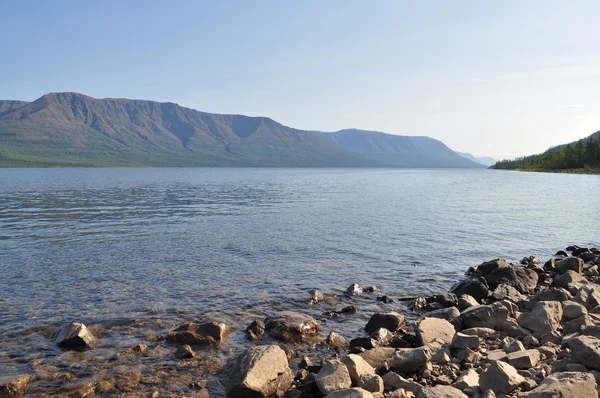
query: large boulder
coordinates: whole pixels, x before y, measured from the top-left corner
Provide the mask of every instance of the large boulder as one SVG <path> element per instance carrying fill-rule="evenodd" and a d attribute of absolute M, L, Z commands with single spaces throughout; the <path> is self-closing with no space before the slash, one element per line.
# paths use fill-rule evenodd
<path fill-rule="evenodd" d="M 267 317 L 265 321 L 265 329 L 271 337 L 286 342 L 296 342 L 301 340 L 308 336 L 313 336 L 318 334 L 320 327 L 319 323 L 313 318 L 304 314 L 288 311 L 284 311 L 273 316 Z"/>
<path fill-rule="evenodd" d="M 479 278 L 475 279 L 465 279 L 454 284 L 450 289 L 450 293 L 454 293 L 456 296 L 467 295 L 472 297 L 479 302 L 483 299 L 487 298 L 489 294 L 489 288 L 487 284 L 483 278 Z"/>
<path fill-rule="evenodd" d="M 593 375 L 589 373 L 577 372 L 560 372 L 551 375 L 544 379 L 540 385 L 532 391 L 521 394 L 521 397 L 532 398 L 553 398 L 557 397 L 572 398 L 598 398 L 598 393 L 596 390 L 596 382 Z"/>
<path fill-rule="evenodd" d="M 466 328 L 482 327 L 494 329 L 497 329 L 504 324 L 508 317 L 509 313 L 508 309 L 500 303 L 494 303 L 490 305 L 482 305 L 469 308 L 462 312 L 461 317 L 462 322 Z"/>
<path fill-rule="evenodd" d="M 491 289 L 494 289 L 501 284 L 505 284 L 513 286 L 522 294 L 531 294 L 537 285 L 539 277 L 535 271 L 526 268 L 515 266 L 510 266 L 506 267 L 498 268 L 484 276 L 485 279 Z"/>
<path fill-rule="evenodd" d="M 570 257 L 562 260 L 556 261 L 555 266 L 557 272 L 561 275 L 565 273 L 569 270 L 573 271 L 579 274 L 581 274 L 583 270 L 584 261 L 576 257 Z"/>
<path fill-rule="evenodd" d="M 25 391 L 29 383 L 33 382 L 36 378 L 35 376 L 23 374 L 19 375 L 10 375 L 6 374 L 1 376 L 0 377 L 0 397 L 20 397 L 24 396 Z"/>
<path fill-rule="evenodd" d="M 279 347 L 275 345 L 257 346 L 249 348 L 237 357 L 230 374 L 230 377 L 226 385 L 226 394 L 228 398 L 238 398 L 267 397 L 272 395 L 279 391 L 287 391 L 291 386 L 293 379 L 293 375 L 292 371 L 289 367 L 287 358 L 285 352 Z"/>
<path fill-rule="evenodd" d="M 525 381 L 525 378 L 519 374 L 515 368 L 507 363 L 500 361 L 493 361 L 487 369 L 480 376 L 480 387 L 481 391 L 493 390 L 496 393 L 507 394 L 515 389 Z"/>
<path fill-rule="evenodd" d="M 559 327 L 562 316 L 562 306 L 560 302 L 554 301 L 542 301 L 535 304 L 532 312 L 521 315 L 519 319 L 519 325 L 532 332 L 535 337 L 539 339 L 545 334 L 549 332 L 554 331 Z"/>
<path fill-rule="evenodd" d="M 581 286 L 577 291 L 573 300 L 584 305 L 588 309 L 592 309 L 600 305 L 600 285 L 594 284 L 590 284 Z"/>
<path fill-rule="evenodd" d="M 470 387 L 479 387 L 479 375 L 476 370 L 472 369 L 468 369 L 460 374 L 459 378 L 451 385 L 454 387 L 460 389 L 458 390 L 463 390 Z"/>
<path fill-rule="evenodd" d="M 417 394 L 417 398 L 468 398 L 468 396 L 460 391 L 454 387 L 441 385 L 437 385 L 438 386 L 424 388 Z"/>
<path fill-rule="evenodd" d="M 444 351 L 442 342 L 436 340 L 427 344 L 422 347 L 414 348 L 399 348 L 394 354 L 392 358 L 392 366 L 395 371 L 407 373 L 410 372 L 415 372 L 426 366 L 427 362 L 432 361 L 436 357 L 443 355 Z"/>
<path fill-rule="evenodd" d="M 446 320 L 452 322 L 460 316 L 460 312 L 457 307 L 453 306 L 448 307 L 435 310 L 426 313 L 426 318 L 437 318 Z"/>
<path fill-rule="evenodd" d="M 563 320 L 567 320 L 566 321 L 578 318 L 583 315 L 589 314 L 586 308 L 583 304 L 578 303 L 574 301 L 567 300 L 562 302 L 563 314 Z"/>
<path fill-rule="evenodd" d="M 423 389 L 422 385 L 413 381 L 404 378 L 396 373 L 392 371 L 383 375 L 382 379 L 383 379 L 385 391 L 392 391 L 400 389 L 410 392 L 416 395 Z"/>
<path fill-rule="evenodd" d="M 553 287 L 563 288 L 570 292 L 573 296 L 581 286 L 589 284 L 589 281 L 583 276 L 571 270 L 567 270 L 565 273 L 555 278 L 552 283 Z"/>
<path fill-rule="evenodd" d="M 361 357 L 355 354 L 349 354 L 348 356 L 342 359 L 342 361 L 346 366 L 351 379 L 353 383 L 358 384 L 358 383 L 363 375 L 371 376 L 375 376 L 374 368 L 369 364 Z"/>
<path fill-rule="evenodd" d="M 478 275 L 486 275 L 495 270 L 499 268 L 505 268 L 509 266 L 506 260 L 502 258 L 498 258 L 500 259 L 496 259 L 489 261 L 485 262 L 475 267 L 472 267 L 467 273 Z"/>
<path fill-rule="evenodd" d="M 563 302 L 561 301 L 569 300 L 573 297 L 569 291 L 563 288 L 554 287 L 550 287 L 534 296 L 532 300 L 533 302 L 544 301 L 558 301 Z"/>
<path fill-rule="evenodd" d="M 167 342 L 173 344 L 204 345 L 217 344 L 227 339 L 231 332 L 229 326 L 223 323 L 211 322 L 201 324 L 195 323 L 189 323 L 182 325 L 166 336 Z"/>
<path fill-rule="evenodd" d="M 327 395 L 335 391 L 347 389 L 351 388 L 352 381 L 347 367 L 341 360 L 332 360 L 326 362 L 315 377 L 316 384 L 323 395 Z"/>
<path fill-rule="evenodd" d="M 378 366 L 387 360 L 391 359 L 397 349 L 390 347 L 378 347 L 366 351 L 358 355 L 364 359 L 370 366 L 374 367 Z"/>
<path fill-rule="evenodd" d="M 365 331 L 369 333 L 373 333 L 380 328 L 385 328 L 393 332 L 400 329 L 404 326 L 404 315 L 400 314 L 396 312 L 386 312 L 384 313 L 376 313 L 372 315 L 365 327 Z"/>
<path fill-rule="evenodd" d="M 600 371 L 600 339 L 592 336 L 582 335 L 569 339 L 567 344 L 571 351 L 572 359 L 577 362 L 584 365 L 590 369 Z"/>
<path fill-rule="evenodd" d="M 82 351 L 93 347 L 96 340 L 92 333 L 88 329 L 85 325 L 81 323 L 73 322 L 62 326 L 59 330 L 55 331 L 49 338 L 60 347 L 69 350 Z"/>
<path fill-rule="evenodd" d="M 536 349 L 530 349 L 528 350 L 521 350 L 512 352 L 507 355 L 507 362 L 514 367 L 518 369 L 527 369 L 535 367 L 539 363 L 540 359 L 540 352 Z"/>
<path fill-rule="evenodd" d="M 506 284 L 500 284 L 492 293 L 491 297 L 495 300 L 499 301 L 502 300 L 508 300 L 514 303 L 518 303 L 525 300 L 527 297 L 519 292 L 516 288 L 510 285 Z"/>
<path fill-rule="evenodd" d="M 326 398 L 373 398 L 373 395 L 369 392 L 361 388 L 350 388 L 346 389 L 335 391 L 327 395 Z"/>
<path fill-rule="evenodd" d="M 415 331 L 418 345 L 422 346 L 431 342 L 436 339 L 438 339 L 447 344 L 451 342 L 454 335 L 456 333 L 455 328 L 451 323 L 444 319 L 432 318 L 425 318 L 416 324 Z"/>

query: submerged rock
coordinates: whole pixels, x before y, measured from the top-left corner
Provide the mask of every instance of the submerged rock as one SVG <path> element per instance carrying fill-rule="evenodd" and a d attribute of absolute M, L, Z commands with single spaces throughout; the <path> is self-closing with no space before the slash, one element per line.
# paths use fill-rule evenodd
<path fill-rule="evenodd" d="M 265 332 L 265 326 L 263 322 L 262 321 L 258 321 L 254 320 L 245 330 L 245 332 L 250 340 L 257 340 L 263 337 Z"/>
<path fill-rule="evenodd" d="M 318 334 L 320 327 L 319 323 L 313 318 L 307 315 L 299 313 L 287 311 L 285 311 L 270 317 L 267 317 L 265 321 L 265 328 L 271 337 L 286 342 L 298 342 L 306 337 Z"/>
<path fill-rule="evenodd" d="M 27 387 L 27 385 L 36 380 L 36 377 L 32 375 L 2 375 L 0 378 L 0 397 L 23 397 Z"/>
<path fill-rule="evenodd" d="M 209 322 L 201 324 L 193 323 L 187 323 L 177 328 L 171 333 L 166 336 L 166 341 L 171 344 L 207 345 L 220 343 L 226 339 L 230 334 L 230 327 L 223 323 Z"/>
<path fill-rule="evenodd" d="M 95 342 L 95 338 L 85 325 L 81 323 L 73 322 L 75 323 L 66 324 L 52 334 L 50 339 L 60 347 L 65 349 L 81 351 L 91 348 Z"/>

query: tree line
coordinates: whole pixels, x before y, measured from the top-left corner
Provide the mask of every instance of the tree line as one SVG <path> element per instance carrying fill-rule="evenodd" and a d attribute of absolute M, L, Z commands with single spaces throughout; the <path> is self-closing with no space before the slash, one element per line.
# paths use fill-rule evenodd
<path fill-rule="evenodd" d="M 498 162 L 490 168 L 502 169 L 541 170 L 553 170 L 582 169 L 589 168 L 600 169 L 600 134 L 597 133 L 585 139 L 581 139 L 573 145 L 570 144 L 557 149 L 553 149 L 541 154 L 518 158 L 513 160 L 503 160 Z"/>

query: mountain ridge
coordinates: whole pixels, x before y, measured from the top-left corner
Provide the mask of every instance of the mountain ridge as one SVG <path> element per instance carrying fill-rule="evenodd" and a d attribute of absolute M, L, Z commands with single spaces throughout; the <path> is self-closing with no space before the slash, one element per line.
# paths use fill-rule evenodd
<path fill-rule="evenodd" d="M 477 167 L 477 165 L 463 162 L 461 158 L 439 141 L 426 137 L 395 136 L 378 132 L 379 150 L 360 148 L 338 142 L 349 130 L 359 137 L 372 139 L 374 132 L 352 129 L 331 133 L 313 132 L 288 127 L 268 117 L 206 113 L 173 103 L 121 98 L 98 99 L 82 94 L 70 92 L 52 92 L 44 95 L 34 101 L 0 101 L 0 165 L 16 166 L 45 165 L 69 166 L 73 165 L 92 166 L 212 166 L 371 167 Z"/>

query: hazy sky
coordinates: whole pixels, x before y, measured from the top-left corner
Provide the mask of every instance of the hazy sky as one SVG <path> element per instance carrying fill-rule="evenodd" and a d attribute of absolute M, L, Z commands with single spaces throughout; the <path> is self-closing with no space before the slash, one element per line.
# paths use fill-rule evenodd
<path fill-rule="evenodd" d="M 0 99 L 33 100 L 50 91 L 76 91 L 96 97 L 123 97 L 175 102 L 201 111 L 268 116 L 291 127 L 329 131 L 352 127 L 405 135 L 426 135 L 441 140 L 453 149 L 502 158 L 541 152 L 550 146 L 574 140 L 600 130 L 600 1 L 450 1 L 306 1 L 132 1 L 37 1 L 3 1 L 0 5 Z"/>

